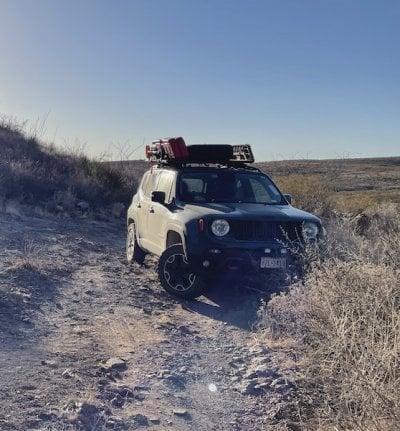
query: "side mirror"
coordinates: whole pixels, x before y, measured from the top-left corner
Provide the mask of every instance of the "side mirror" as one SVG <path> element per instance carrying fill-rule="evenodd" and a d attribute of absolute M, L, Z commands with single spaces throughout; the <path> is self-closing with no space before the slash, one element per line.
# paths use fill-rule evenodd
<path fill-rule="evenodd" d="M 151 195 L 151 198 L 152 202 L 161 203 L 159 204 L 163 204 L 165 203 L 165 199 L 166 195 L 165 192 L 161 191 L 153 191 Z"/>
<path fill-rule="evenodd" d="M 284 196 L 288 203 L 291 204 L 292 202 L 292 195 L 288 194 L 284 194 Z"/>

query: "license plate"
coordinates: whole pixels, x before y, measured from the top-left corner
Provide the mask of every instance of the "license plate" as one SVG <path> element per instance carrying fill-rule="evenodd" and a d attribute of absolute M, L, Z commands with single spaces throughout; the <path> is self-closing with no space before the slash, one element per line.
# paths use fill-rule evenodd
<path fill-rule="evenodd" d="M 260 268 L 275 269 L 285 269 L 286 267 L 286 258 L 279 258 L 261 257 Z"/>

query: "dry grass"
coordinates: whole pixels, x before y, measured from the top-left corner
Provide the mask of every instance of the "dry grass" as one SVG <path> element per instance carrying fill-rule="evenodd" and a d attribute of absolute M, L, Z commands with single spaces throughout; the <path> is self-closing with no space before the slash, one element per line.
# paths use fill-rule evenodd
<path fill-rule="evenodd" d="M 357 214 L 360 213 L 366 209 L 374 206 L 380 204 L 387 202 L 400 203 L 400 189 L 373 190 L 344 191 L 336 193 L 332 196 L 332 203 L 335 209 L 340 212 L 349 212 Z"/>
<path fill-rule="evenodd" d="M 277 179 L 277 183 L 280 189 L 292 195 L 293 199 L 293 204 L 306 211 L 312 212 L 321 216 L 326 216 L 330 214 L 332 210 L 333 187 L 331 182 L 323 175 L 308 175 L 290 174 L 286 176 L 282 176 Z"/>
<path fill-rule="evenodd" d="M 41 256 L 41 251 L 39 246 L 31 239 L 25 239 L 22 246 L 22 250 L 16 256 L 11 266 L 7 268 L 7 271 L 11 273 L 17 273 L 21 271 L 27 271 L 39 273 L 43 273 L 45 270 L 45 265 Z"/>
<path fill-rule="evenodd" d="M 390 201 L 400 204 L 400 157 L 390 158 L 358 159 L 318 160 L 296 160 L 259 163 L 257 166 L 272 176 L 281 187 L 284 192 L 293 194 L 295 204 L 310 210 L 313 206 L 306 192 L 310 190 L 312 196 L 314 192 L 310 187 L 313 183 L 319 191 L 327 191 L 326 195 L 322 197 L 322 203 L 328 201 L 329 205 L 328 209 L 333 209 L 340 212 L 351 212 L 355 214 L 362 212 L 368 207 Z M 320 206 L 317 201 L 316 210 L 320 211 Z M 319 184 L 318 179 L 323 181 Z"/>
<path fill-rule="evenodd" d="M 32 134 L 26 131 L 24 125 L 3 119 L 0 124 L 0 210 L 7 211 L 10 202 L 43 208 L 50 212 L 77 215 L 78 203 L 85 201 L 93 212 L 107 209 L 109 213 L 121 215 L 121 211 L 116 211 L 115 203 L 126 206 L 129 202 L 138 182 L 138 175 L 131 170 L 117 168 L 109 164 L 87 158 L 81 149 L 58 149 L 51 145 L 46 145 L 37 139 L 37 133 Z"/>
<path fill-rule="evenodd" d="M 399 269 L 400 239 L 400 226 L 399 205 L 387 204 L 365 212 L 368 221 L 360 235 L 353 219 L 334 220 L 329 227 L 330 237 L 323 251 L 313 259 L 311 268 L 303 284 L 294 286 L 288 293 L 276 296 L 266 305 L 261 313 L 261 323 L 266 334 L 273 339 L 288 338 L 297 341 L 298 348 L 302 352 L 301 375 L 296 382 L 299 406 L 299 420 L 303 425 L 303 429 L 338 429 L 382 431 L 397 430 L 400 419 L 400 273 Z"/>

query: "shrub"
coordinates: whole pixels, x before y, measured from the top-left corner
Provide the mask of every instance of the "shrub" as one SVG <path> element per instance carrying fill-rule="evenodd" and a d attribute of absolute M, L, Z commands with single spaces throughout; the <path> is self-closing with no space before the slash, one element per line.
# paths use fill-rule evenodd
<path fill-rule="evenodd" d="M 330 181 L 325 177 L 321 175 L 307 175 L 289 174 L 289 175 L 277 178 L 278 185 L 281 190 L 292 195 L 295 205 L 304 210 L 315 213 L 321 216 L 325 216 L 330 214 L 332 210 L 332 199 L 333 189 Z"/>
<path fill-rule="evenodd" d="M 292 287 L 288 292 L 272 298 L 260 312 L 260 323 L 270 337 L 295 339 L 302 354 L 301 375 L 296 381 L 300 416 L 305 429 L 333 429 L 396 430 L 400 419 L 400 277 L 398 256 L 400 252 L 400 220 L 398 206 L 390 203 L 367 211 L 372 220 L 362 235 L 358 233 L 351 218 L 334 219 L 328 226 L 329 238 L 318 256 L 313 256 L 311 267 L 303 283 Z"/>
<path fill-rule="evenodd" d="M 0 123 L 0 202 L 11 200 L 24 204 L 33 205 L 56 211 L 61 207 L 65 211 L 72 212 L 77 209 L 73 206 L 80 201 L 85 201 L 94 209 L 105 209 L 111 214 L 117 214 L 113 209 L 114 202 L 119 202 L 123 205 L 127 205 L 137 184 L 137 178 L 130 170 L 119 169 L 119 165 L 113 165 L 90 159 L 84 155 L 82 151 L 68 150 L 58 150 L 53 146 L 48 146 L 38 141 L 35 136 L 31 137 L 25 132 L 25 125 L 3 119 Z"/>

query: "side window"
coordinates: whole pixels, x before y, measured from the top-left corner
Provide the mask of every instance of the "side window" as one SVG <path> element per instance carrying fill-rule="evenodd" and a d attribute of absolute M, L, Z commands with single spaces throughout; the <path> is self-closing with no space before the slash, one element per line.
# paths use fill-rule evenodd
<path fill-rule="evenodd" d="M 149 176 L 149 172 L 145 172 L 145 174 L 144 174 L 140 184 L 140 190 L 141 190 L 143 194 L 146 187 Z"/>
<path fill-rule="evenodd" d="M 181 200 L 185 202 L 204 202 L 205 200 L 204 192 L 205 188 L 205 184 L 203 176 L 196 174 L 191 175 L 187 174 L 181 176 L 178 189 L 178 195 Z"/>
<path fill-rule="evenodd" d="M 204 189 L 204 182 L 202 178 L 188 178 L 183 181 L 182 180 L 182 185 L 186 184 L 189 193 L 193 192 L 202 193 Z"/>
<path fill-rule="evenodd" d="M 149 171 L 147 174 L 147 178 L 145 179 L 142 188 L 143 186 L 143 191 L 146 197 L 150 198 L 152 193 L 155 189 L 157 184 L 157 180 L 159 175 L 158 172 L 153 172 Z"/>
<path fill-rule="evenodd" d="M 169 203 L 171 200 L 171 191 L 174 178 L 174 176 L 171 172 L 163 171 L 165 172 L 161 172 L 159 176 L 159 180 L 157 186 L 157 191 L 161 191 L 165 193 L 165 202 Z"/>

